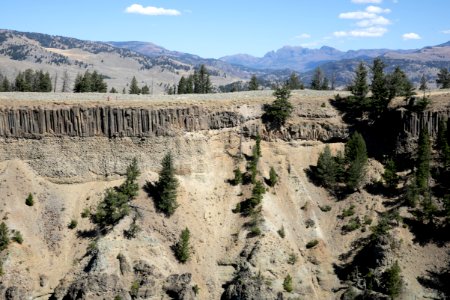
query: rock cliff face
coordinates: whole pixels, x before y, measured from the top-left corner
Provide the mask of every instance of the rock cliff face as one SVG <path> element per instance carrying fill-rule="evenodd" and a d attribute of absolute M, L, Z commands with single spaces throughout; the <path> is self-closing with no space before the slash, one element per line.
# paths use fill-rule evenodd
<path fill-rule="evenodd" d="M 394 114 L 392 122 L 394 127 L 398 127 L 398 137 L 396 149 L 398 153 L 410 153 L 415 149 L 418 137 L 422 128 L 426 128 L 431 137 L 435 137 L 438 131 L 438 127 L 440 120 L 447 121 L 450 117 L 450 109 L 436 110 L 428 110 L 421 112 L 413 112 L 402 109 L 395 114 Z"/>
<path fill-rule="evenodd" d="M 189 132 L 203 130 L 228 128 L 238 126 L 243 118 L 236 113 L 227 111 L 210 112 L 197 106 L 173 109 L 122 108 L 109 106 L 99 107 L 86 107 L 74 106 L 65 108 L 5 108 L 0 110 L 0 136 L 10 138 L 36 138 L 47 136 L 92 137 L 97 136 L 110 137 L 137 137 L 166 136 L 179 130 Z"/>
<path fill-rule="evenodd" d="M 421 128 L 427 128 L 428 132 L 432 136 L 436 135 L 438 131 L 438 125 L 440 120 L 445 120 L 449 119 L 450 115 L 450 109 L 435 111 L 411 112 L 404 110 L 400 110 L 399 113 L 402 126 L 401 130 L 412 137 L 418 137 L 420 132 Z"/>

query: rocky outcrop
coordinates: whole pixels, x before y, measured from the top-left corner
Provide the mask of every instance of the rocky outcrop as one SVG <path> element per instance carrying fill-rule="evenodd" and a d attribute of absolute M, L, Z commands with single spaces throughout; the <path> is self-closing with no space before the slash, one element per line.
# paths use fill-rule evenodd
<path fill-rule="evenodd" d="M 399 110 L 399 115 L 400 121 L 402 125 L 401 131 L 407 134 L 411 137 L 418 137 L 421 129 L 426 128 L 431 136 L 437 135 L 438 130 L 438 125 L 440 120 L 448 120 L 450 117 L 450 109 L 437 111 L 430 110 L 421 112 L 413 112 L 403 109 Z"/>
<path fill-rule="evenodd" d="M 62 299 L 67 300 L 102 299 L 113 299 L 117 296 L 119 296 L 123 299 L 131 299 L 129 292 L 117 275 L 101 274 L 96 275 L 90 274 L 77 279 L 73 282 L 68 284 L 68 285 L 63 282 L 56 288 L 54 293 L 51 298 L 55 300 Z"/>
<path fill-rule="evenodd" d="M 438 128 L 440 120 L 448 120 L 450 117 L 450 109 L 438 110 L 426 110 L 422 112 L 415 112 L 404 109 L 399 109 L 392 117 L 392 128 L 398 127 L 397 130 L 398 134 L 396 148 L 396 152 L 400 154 L 409 153 L 414 153 L 417 145 L 417 140 L 422 129 L 422 128 L 426 128 L 429 134 L 432 138 L 436 136 L 438 132 Z"/>
<path fill-rule="evenodd" d="M 189 272 L 185 274 L 178 275 L 176 274 L 172 275 L 167 278 L 165 284 L 164 282 L 163 288 L 167 294 L 173 299 L 178 300 L 193 300 L 197 299 L 193 288 L 191 285 L 191 280 L 192 276 Z"/>
<path fill-rule="evenodd" d="M 263 277 L 257 275 L 252 273 L 249 264 L 245 262 L 239 265 L 236 273 L 236 277 L 232 281 L 225 285 L 225 290 L 221 298 L 223 300 L 236 300 L 240 299 L 245 300 L 282 300 L 283 298 L 282 293 L 277 293 L 270 287 L 265 284 Z"/>
<path fill-rule="evenodd" d="M 0 109 L 0 137 L 13 138 L 36 138 L 47 136 L 91 137 L 102 136 L 111 138 L 116 137 L 137 137 L 168 136 L 180 131 L 189 132 L 203 130 L 210 130 L 235 127 L 241 124 L 242 118 L 238 113 L 227 111 L 221 111 L 211 112 L 197 106 L 178 108 L 155 109 L 147 108 L 124 108 L 108 106 L 83 107 L 78 106 L 60 108 L 6 108 Z"/>
<path fill-rule="evenodd" d="M 12 287 L 7 288 L 5 292 L 5 298 L 3 299 L 10 300 L 23 300 L 28 298 L 25 296 L 25 292 L 20 288 L 16 286 L 12 286 Z"/>

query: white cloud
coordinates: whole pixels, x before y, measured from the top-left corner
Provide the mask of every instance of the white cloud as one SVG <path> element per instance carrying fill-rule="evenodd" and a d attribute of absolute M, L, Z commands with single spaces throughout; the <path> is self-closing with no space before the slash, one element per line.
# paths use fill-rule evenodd
<path fill-rule="evenodd" d="M 391 23 L 391 21 L 382 16 L 379 16 L 373 19 L 368 19 L 362 20 L 356 23 L 358 27 L 364 27 L 383 26 L 390 25 Z"/>
<path fill-rule="evenodd" d="M 132 4 L 132 5 L 126 8 L 125 12 L 128 13 L 140 14 L 144 15 L 157 16 L 165 15 L 166 16 L 177 16 L 181 14 L 178 10 L 161 8 L 149 6 L 145 7 L 139 4 Z"/>
<path fill-rule="evenodd" d="M 297 36 L 295 36 L 295 39 L 307 39 L 311 38 L 311 35 L 306 33 L 303 33 Z"/>
<path fill-rule="evenodd" d="M 360 4 L 378 4 L 382 3 L 382 0 L 352 0 L 353 3 Z"/>
<path fill-rule="evenodd" d="M 445 34 L 450 34 L 450 29 L 448 30 L 443 30 L 442 33 Z"/>
<path fill-rule="evenodd" d="M 344 19 L 372 19 L 377 17 L 377 15 L 376 14 L 362 11 L 357 11 L 353 12 L 348 12 L 339 14 L 339 18 Z"/>
<path fill-rule="evenodd" d="M 338 31 L 333 33 L 335 37 L 381 37 L 388 31 L 386 28 L 382 27 L 370 27 L 358 30 L 346 31 Z"/>
<path fill-rule="evenodd" d="M 376 6 L 368 6 L 366 9 L 367 12 L 375 14 L 387 14 L 391 12 L 391 10 L 389 9 L 384 9 L 380 7 Z"/>
<path fill-rule="evenodd" d="M 419 35 L 416 33 L 405 33 L 407 34 L 403 34 L 402 36 L 404 40 L 417 40 L 421 39 L 420 35 Z"/>
<path fill-rule="evenodd" d="M 388 32 L 387 26 L 392 24 L 391 20 L 381 15 L 391 13 L 391 9 L 373 5 L 369 5 L 363 10 L 346 12 L 339 14 L 339 19 L 344 19 L 355 20 L 354 26 L 360 27 L 361 28 L 345 31 L 337 31 L 333 33 L 334 37 L 340 38 L 345 37 L 383 37 L 387 31 Z M 381 4 L 383 0 L 352 0 L 353 3 L 362 4 Z"/>

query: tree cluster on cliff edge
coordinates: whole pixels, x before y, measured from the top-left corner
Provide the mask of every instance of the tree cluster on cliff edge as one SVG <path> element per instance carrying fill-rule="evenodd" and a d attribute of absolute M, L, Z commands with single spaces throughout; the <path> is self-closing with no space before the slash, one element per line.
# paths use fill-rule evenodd
<path fill-rule="evenodd" d="M 193 94 L 191 93 L 200 94 L 207 94 L 212 92 L 213 90 L 211 82 L 209 73 L 205 65 L 201 65 L 199 69 L 194 71 L 194 74 L 187 77 L 182 76 L 178 84 L 177 90 L 178 94 Z"/>
<path fill-rule="evenodd" d="M 304 85 L 300 78 L 299 77 L 295 72 L 292 72 L 290 76 L 286 81 L 285 85 L 291 90 L 302 90 L 304 89 Z"/>
<path fill-rule="evenodd" d="M 290 102 L 289 99 L 291 95 L 290 91 L 285 85 L 276 89 L 273 94 L 276 99 L 272 104 L 263 106 L 265 112 L 263 116 L 263 121 L 273 124 L 275 127 L 279 127 L 285 124 L 286 120 L 289 118 L 293 111 L 293 106 Z"/>
<path fill-rule="evenodd" d="M 95 71 L 91 73 L 87 70 L 84 75 L 78 74 L 76 77 L 73 92 L 76 93 L 88 93 L 92 92 L 105 93 L 107 92 L 107 85 L 104 81 L 104 76 Z"/>
<path fill-rule="evenodd" d="M 27 69 L 16 76 L 15 80 L 11 82 L 8 78 L 0 73 L 0 92 L 52 92 L 52 82 L 49 73 L 47 72 L 44 73 L 42 70 L 38 71 L 34 71 L 31 69 Z"/>
<path fill-rule="evenodd" d="M 398 67 L 390 74 L 384 74 L 385 63 L 379 57 L 373 61 L 373 64 L 370 69 L 372 76 L 370 86 L 368 83 L 368 73 L 365 65 L 361 62 L 358 66 L 355 72 L 355 77 L 353 82 L 349 89 L 353 95 L 347 98 L 348 111 L 354 115 L 359 116 L 364 112 L 368 112 L 372 119 L 377 119 L 385 113 L 391 100 L 398 96 L 402 96 L 408 99 L 415 94 L 413 85 L 404 72 Z M 373 92 L 371 97 L 367 97 L 369 91 Z"/>
<path fill-rule="evenodd" d="M 325 75 L 321 69 L 322 68 L 316 68 L 314 72 L 312 80 L 310 85 L 311 89 L 316 90 L 328 90 L 330 89 L 329 84 L 329 80 Z"/>

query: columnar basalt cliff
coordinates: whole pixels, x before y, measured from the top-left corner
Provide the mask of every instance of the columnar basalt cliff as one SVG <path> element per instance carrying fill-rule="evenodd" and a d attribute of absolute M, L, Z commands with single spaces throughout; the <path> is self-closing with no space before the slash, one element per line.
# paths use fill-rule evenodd
<path fill-rule="evenodd" d="M 447 121 L 450 117 L 450 111 L 449 107 L 444 109 L 436 110 L 427 110 L 420 112 L 414 112 L 403 109 L 398 110 L 396 114 L 394 114 L 392 122 L 392 128 L 397 127 L 398 135 L 396 150 L 399 153 L 411 153 L 416 146 L 417 140 L 422 129 L 425 128 L 433 139 L 438 133 L 439 122 L 442 120 Z"/>
<path fill-rule="evenodd" d="M 142 137 L 171 136 L 177 133 L 243 127 L 243 132 L 252 135 L 261 127 L 253 125 L 260 122 L 261 113 L 251 116 L 227 109 L 211 110 L 197 106 L 174 108 L 162 108 L 158 109 L 143 107 L 86 106 L 52 107 L 5 107 L 0 110 L 0 137 L 7 138 L 14 138 L 37 139 L 45 137 L 105 137 L 109 138 L 124 137 Z M 332 140 L 345 139 L 348 135 L 346 126 L 335 122 L 327 122 L 337 117 L 337 113 L 305 113 L 298 107 L 296 118 L 274 136 L 286 140 L 317 140 L 325 142 Z M 256 105 L 253 110 L 261 110 Z"/>
<path fill-rule="evenodd" d="M 422 128 L 426 128 L 431 136 L 435 136 L 438 131 L 438 125 L 440 120 L 445 120 L 449 119 L 450 115 L 450 109 L 436 111 L 434 110 L 428 110 L 421 112 L 412 112 L 405 110 L 400 110 L 400 118 L 402 126 L 401 130 L 405 133 L 412 137 L 418 137 Z"/>
<path fill-rule="evenodd" d="M 136 137 L 165 136 L 179 130 L 187 132 L 235 127 L 241 123 L 242 117 L 236 113 L 227 111 L 209 112 L 197 106 L 182 108 L 154 109 L 142 108 L 125 108 L 106 106 L 87 107 L 77 106 L 62 108 L 5 108 L 0 110 L 0 136 L 10 138 L 37 138 L 45 136 L 93 137 L 98 136 L 111 138 L 116 137 Z"/>

